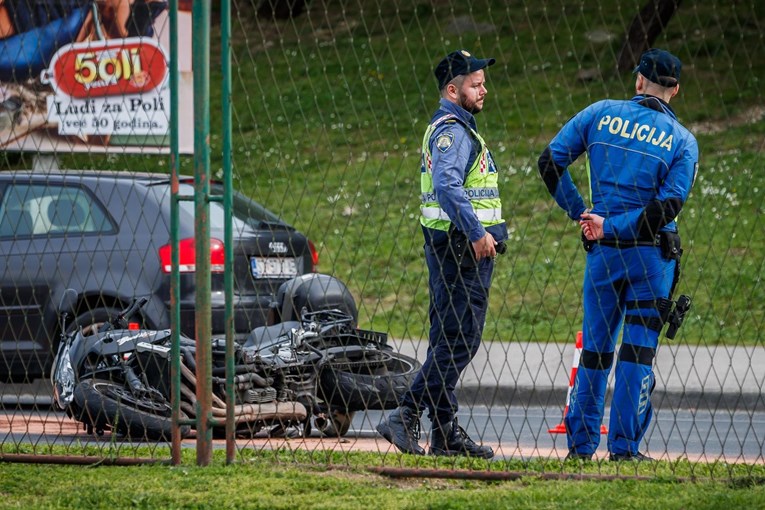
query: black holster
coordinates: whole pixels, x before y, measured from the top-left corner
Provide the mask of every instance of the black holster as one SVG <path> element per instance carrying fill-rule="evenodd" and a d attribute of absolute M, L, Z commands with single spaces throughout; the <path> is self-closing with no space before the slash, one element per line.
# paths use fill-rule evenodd
<path fill-rule="evenodd" d="M 447 252 L 446 256 L 452 260 L 462 268 L 474 268 L 478 265 L 472 244 L 466 234 L 459 230 L 452 224 L 449 229 L 448 234 Z"/>
<path fill-rule="evenodd" d="M 676 232 L 671 232 L 663 231 L 659 233 L 659 245 L 662 251 L 662 256 L 669 260 L 675 260 L 679 263 L 683 251 L 681 245 L 681 240 L 680 235 Z"/>
<path fill-rule="evenodd" d="M 671 298 L 678 283 L 680 278 L 681 257 L 683 252 L 681 245 L 681 239 L 679 233 L 675 232 L 667 232 L 663 231 L 659 233 L 660 247 L 664 258 L 668 260 L 674 260 L 676 261 L 674 274 L 669 296 Z"/>

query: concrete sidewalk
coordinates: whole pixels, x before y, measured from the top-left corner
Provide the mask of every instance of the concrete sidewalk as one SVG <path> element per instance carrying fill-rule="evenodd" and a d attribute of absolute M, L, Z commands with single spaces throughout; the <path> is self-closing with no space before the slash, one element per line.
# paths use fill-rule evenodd
<path fill-rule="evenodd" d="M 667 341 L 660 348 L 655 362 L 657 381 L 652 400 L 655 406 L 687 409 L 704 408 L 746 411 L 765 411 L 765 347 L 689 346 Z M 566 344 L 550 343 L 484 342 L 476 356 L 463 375 L 458 391 L 462 402 L 478 405 L 551 406 L 559 405 L 563 409 L 565 403 L 575 350 L 574 343 Z M 0 384 L 0 402 L 4 405 L 50 405 L 52 396 L 50 380 L 42 379 L 30 384 Z M 388 341 L 396 350 L 423 361 L 426 355 L 427 343 L 423 341 L 399 340 L 392 339 Z"/>
<path fill-rule="evenodd" d="M 656 407 L 725 409 L 730 410 L 765 411 L 765 347 L 689 346 L 663 340 L 655 361 L 656 385 L 652 400 Z M 575 344 L 484 342 L 475 358 L 463 374 L 458 391 L 463 402 L 473 402 L 478 405 L 508 405 L 533 406 L 565 405 L 575 348 Z M 424 361 L 428 344 L 423 341 L 390 340 L 391 345 L 403 353 Z"/>

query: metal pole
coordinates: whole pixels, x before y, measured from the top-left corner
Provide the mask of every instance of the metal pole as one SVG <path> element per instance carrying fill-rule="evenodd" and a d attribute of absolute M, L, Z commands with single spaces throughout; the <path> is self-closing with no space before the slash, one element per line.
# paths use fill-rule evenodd
<path fill-rule="evenodd" d="M 210 152 L 210 128 L 209 89 L 210 61 L 209 57 L 211 5 L 209 0 L 193 0 L 192 9 L 194 109 L 194 142 L 195 248 L 195 278 L 196 282 L 195 303 L 196 369 L 197 386 L 196 391 L 197 402 L 196 406 L 197 464 L 203 466 L 210 465 L 212 454 L 212 429 L 211 424 L 212 395 L 211 360 L 212 356 L 211 339 L 211 283 L 209 202 Z"/>
<path fill-rule="evenodd" d="M 235 369 L 234 358 L 234 347 L 235 337 L 233 310 L 233 237 L 232 219 L 233 185 L 231 153 L 232 144 L 231 135 L 232 128 L 231 115 L 231 82 L 230 37 L 231 15 L 230 0 L 222 0 L 221 5 L 222 71 L 222 107 L 224 195 L 223 199 L 225 223 L 224 238 L 224 268 L 225 302 L 226 368 L 226 464 L 234 463 L 236 449 L 235 436 L 235 408 L 234 373 Z"/>
<path fill-rule="evenodd" d="M 172 344 L 171 349 L 171 374 L 172 430 L 172 464 L 178 466 L 181 462 L 180 407 L 181 398 L 180 387 L 180 281 L 178 248 L 179 238 L 179 131 L 179 123 L 178 119 L 179 105 L 178 24 L 178 0 L 170 0 L 169 8 L 170 34 L 170 124 L 171 188 L 171 258 L 170 307 Z"/>

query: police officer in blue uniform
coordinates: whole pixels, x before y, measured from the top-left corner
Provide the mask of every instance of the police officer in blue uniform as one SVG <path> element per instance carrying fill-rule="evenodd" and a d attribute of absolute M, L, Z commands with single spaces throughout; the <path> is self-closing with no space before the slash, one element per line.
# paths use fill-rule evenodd
<path fill-rule="evenodd" d="M 637 450 L 652 418 L 651 393 L 656 382 L 652 368 L 661 329 L 669 317 L 681 250 L 676 220 L 693 185 L 698 166 L 698 145 L 693 135 L 679 123 L 668 102 L 679 92 L 681 61 L 665 50 L 652 49 L 643 54 L 636 69 L 636 96 L 629 100 L 604 100 L 590 105 L 567 122 L 538 159 L 539 171 L 550 194 L 571 219 L 579 222 L 587 255 L 583 289 L 583 349 L 565 421 L 569 451 L 568 458 L 590 460 L 598 447 L 608 377 L 615 357 L 616 369 L 607 443 L 610 461 L 653 460 Z M 586 206 L 567 169 L 585 151 L 587 155 L 590 177 L 591 209 Z M 619 333 L 623 329 L 622 344 L 617 356 L 615 350 Z"/>
<path fill-rule="evenodd" d="M 506 225 L 501 216 L 497 167 L 477 128 L 474 116 L 482 110 L 486 93 L 485 69 L 495 63 L 495 59 L 478 59 L 465 50 L 451 52 L 436 66 L 435 73 L 441 93 L 440 106 L 433 116 L 423 138 L 421 173 L 421 226 L 425 241 L 424 248 L 429 275 L 430 317 L 429 346 L 425 362 L 400 404 L 376 429 L 404 453 L 424 454 L 425 450 L 419 443 L 420 415 L 425 408 L 433 425 L 429 451 L 433 455 L 464 455 L 489 459 L 495 455 L 491 447 L 475 443 L 456 421 L 458 405 L 454 391 L 461 374 L 478 350 L 484 325 L 496 251 L 502 251 L 507 237 Z"/>

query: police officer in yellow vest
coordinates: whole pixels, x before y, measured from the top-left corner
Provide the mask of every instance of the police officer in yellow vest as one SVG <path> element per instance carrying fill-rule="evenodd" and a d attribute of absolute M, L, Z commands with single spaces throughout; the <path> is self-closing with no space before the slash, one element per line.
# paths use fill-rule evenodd
<path fill-rule="evenodd" d="M 489 292 L 496 254 L 503 251 L 508 229 L 501 215 L 497 168 L 484 141 L 477 131 L 474 115 L 482 110 L 487 91 L 484 69 L 495 63 L 494 59 L 478 59 L 464 49 L 449 54 L 436 66 L 435 73 L 441 93 L 440 106 L 434 115 L 423 137 L 421 175 L 421 224 L 425 240 L 424 249 L 429 273 L 430 317 L 429 349 L 422 368 L 397 408 L 376 428 L 384 437 L 404 453 L 424 454 L 425 450 L 419 444 L 420 413 L 427 408 L 433 425 L 429 452 L 433 455 L 463 455 L 490 459 L 495 454 L 490 447 L 475 443 L 457 423 L 458 404 L 454 391 L 461 374 L 478 350 L 485 321 Z"/>

